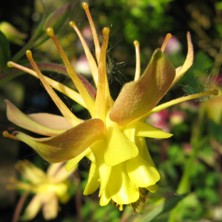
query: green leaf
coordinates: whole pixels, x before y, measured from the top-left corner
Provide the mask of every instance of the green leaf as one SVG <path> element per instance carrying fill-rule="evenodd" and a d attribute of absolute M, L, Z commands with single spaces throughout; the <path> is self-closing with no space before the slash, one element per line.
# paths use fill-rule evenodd
<path fill-rule="evenodd" d="M 163 214 L 168 212 L 172 210 L 183 198 L 187 196 L 187 194 L 179 195 L 174 194 L 170 194 L 168 197 L 160 199 L 160 200 L 155 203 L 153 203 L 154 205 L 152 206 L 154 206 L 148 213 L 143 215 L 140 217 L 138 217 L 134 220 L 132 221 L 137 222 L 148 222 L 157 221 L 157 219 L 158 217 L 163 215 Z"/>

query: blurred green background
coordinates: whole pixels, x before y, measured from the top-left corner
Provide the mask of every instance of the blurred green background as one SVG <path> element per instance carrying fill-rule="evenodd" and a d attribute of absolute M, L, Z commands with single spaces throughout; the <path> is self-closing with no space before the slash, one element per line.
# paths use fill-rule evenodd
<path fill-rule="evenodd" d="M 159 221 L 218 222 L 222 221 L 222 183 L 221 179 L 222 163 L 222 114 L 222 96 L 211 98 L 204 98 L 198 101 L 188 102 L 151 116 L 148 120 L 154 125 L 174 134 L 173 138 L 166 140 L 148 140 L 149 148 L 157 167 L 160 171 L 162 176 L 157 193 L 149 196 L 147 204 L 141 215 L 132 215 L 130 210 L 120 213 L 111 203 L 108 207 L 99 207 L 97 197 L 80 197 L 82 207 L 80 213 L 77 207 L 79 199 L 74 196 L 67 205 L 61 205 L 59 217 L 53 221 L 67 222 L 72 221 L 121 221 L 144 221 Z M 135 68 L 135 55 L 133 42 L 136 38 L 140 42 L 142 70 L 145 68 L 154 49 L 160 46 L 166 33 L 170 32 L 175 36 L 169 43 L 166 53 L 172 63 L 176 66 L 181 65 L 185 59 L 187 47 L 186 42 L 186 34 L 188 30 L 191 34 L 195 52 L 194 64 L 184 77 L 163 100 L 167 100 L 213 88 L 221 89 L 222 39 L 222 2 L 218 0 L 158 0 L 104 0 L 88 1 L 98 32 L 105 26 L 110 27 L 111 31 L 107 61 L 108 75 L 113 97 L 116 97 L 123 84 L 132 79 Z M 14 129 L 13 125 L 6 120 L 4 99 L 9 99 L 26 113 L 41 112 L 57 113 L 57 110 L 38 80 L 26 75 L 9 70 L 6 65 L 7 61 L 11 59 L 25 65 L 29 64 L 24 55 L 26 49 L 31 48 L 38 62 L 54 62 L 61 63 L 54 46 L 47 39 L 44 31 L 47 26 L 55 26 L 57 35 L 66 52 L 79 73 L 90 79 L 82 48 L 78 39 L 67 23 L 73 19 L 77 24 L 92 48 L 92 42 L 86 17 L 81 7 L 81 1 L 59 0 L 32 1 L 28 0 L 0 0 L 0 131 Z M 5 190 L 8 178 L 17 175 L 13 167 L 17 160 L 28 159 L 44 169 L 49 165 L 29 148 L 22 144 L 0 137 L 0 222 L 10 221 L 19 197 L 19 192 Z M 73 181 L 73 188 L 70 192 L 78 195 L 78 186 L 82 189 L 86 180 L 88 165 L 84 161 L 80 167 L 81 184 Z M 164 202 L 158 202 L 161 198 L 175 206 L 178 198 L 182 200 L 173 211 L 169 203 L 159 216 L 157 212 Z M 72 104 L 67 99 L 63 98 L 69 106 L 81 116 L 86 116 L 82 109 Z M 69 83 L 66 79 L 57 74 L 56 79 Z M 41 213 L 34 221 L 43 221 Z M 9 29 L 6 22 L 14 27 Z M 49 77 L 54 74 L 49 72 Z M 178 196 L 186 193 L 186 196 Z"/>

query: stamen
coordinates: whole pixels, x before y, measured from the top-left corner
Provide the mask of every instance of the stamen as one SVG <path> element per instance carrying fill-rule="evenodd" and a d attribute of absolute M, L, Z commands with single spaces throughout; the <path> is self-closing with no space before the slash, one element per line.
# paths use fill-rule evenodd
<path fill-rule="evenodd" d="M 68 108 L 63 102 L 57 95 L 54 91 L 50 86 L 46 79 L 44 78 L 43 74 L 42 74 L 34 60 L 33 61 L 32 52 L 29 50 L 27 50 L 26 53 L 26 55 L 31 65 L 38 76 L 43 85 L 47 92 L 50 96 L 62 114 L 67 120 L 71 124 L 74 126 L 78 123 L 82 122 L 81 121 L 81 120 L 76 117 Z"/>
<path fill-rule="evenodd" d="M 100 52 L 100 46 L 97 33 L 94 22 L 93 21 L 88 5 L 85 1 L 84 3 L 83 1 L 82 6 L 85 12 L 89 22 L 93 37 L 94 45 L 95 47 L 95 51 L 97 62 L 99 62 Z"/>
<path fill-rule="evenodd" d="M 82 107 L 86 108 L 86 105 L 79 93 L 78 93 L 72 89 L 64 85 L 59 82 L 52 79 L 46 76 L 44 76 L 44 77 L 51 87 L 52 87 L 65 95 L 82 106 Z M 10 61 L 6 64 L 11 68 L 15 68 L 31 75 L 37 78 L 39 78 L 35 71 L 24 66 L 23 66 L 11 61 Z"/>
<path fill-rule="evenodd" d="M 58 40 L 54 34 L 54 32 L 52 28 L 47 28 L 46 33 L 47 31 L 47 33 L 53 41 L 62 59 L 67 70 L 67 72 L 75 85 L 80 94 L 85 102 L 86 106 L 87 104 L 87 109 L 88 109 L 91 115 L 93 115 L 94 104 L 94 100 L 93 99 L 84 85 L 79 78 L 69 60 L 62 48 Z"/>
<path fill-rule="evenodd" d="M 169 107 L 180 103 L 183 102 L 191 100 L 196 99 L 207 96 L 214 95 L 218 95 L 218 90 L 216 89 L 215 89 L 205 92 L 195 94 L 182 97 L 175 99 L 165 103 L 159 105 L 152 109 L 148 114 L 149 115 L 153 113 L 155 113 L 165 109 Z"/>
<path fill-rule="evenodd" d="M 110 102 L 111 95 L 110 97 L 110 95 L 108 82 L 107 78 L 106 67 L 106 53 L 108 45 L 110 28 L 106 27 L 102 30 L 103 37 L 103 41 L 101 49 L 98 67 L 99 67 L 98 72 L 99 73 L 98 84 L 96 100 L 96 112 L 98 116 L 97 117 L 104 119 L 107 112 L 109 108 L 111 100 Z"/>
<path fill-rule="evenodd" d="M 91 53 L 89 48 L 85 40 L 80 31 L 76 25 L 75 22 L 71 21 L 70 21 L 69 25 L 74 29 L 80 40 L 82 44 L 85 54 L 87 58 L 87 60 L 89 64 L 92 75 L 93 78 L 96 86 L 97 86 L 98 82 L 98 68 L 95 60 L 92 54 Z"/>
<path fill-rule="evenodd" d="M 165 38 L 161 47 L 161 51 L 164 52 L 165 49 L 167 44 L 171 38 L 173 36 L 169 33 L 167 34 L 166 34 Z"/>
<path fill-rule="evenodd" d="M 141 73 L 140 68 L 141 65 L 140 60 L 140 50 L 139 43 L 136 39 L 134 42 L 136 57 L 136 68 L 135 72 L 134 81 L 138 80 L 139 79 L 141 74 L 140 71 Z"/>

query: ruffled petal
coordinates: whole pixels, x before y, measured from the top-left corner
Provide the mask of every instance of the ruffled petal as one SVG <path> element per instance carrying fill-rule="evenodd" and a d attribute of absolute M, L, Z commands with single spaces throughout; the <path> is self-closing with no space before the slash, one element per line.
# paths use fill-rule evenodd
<path fill-rule="evenodd" d="M 102 121 L 98 119 L 92 119 L 84 122 L 76 126 L 57 136 L 52 137 L 48 138 L 35 138 L 27 135 L 21 132 L 15 132 L 14 138 L 22 141 L 34 149 L 41 156 L 46 160 L 50 162 L 62 162 L 73 158 L 79 155 L 88 148 L 91 144 L 100 139 L 104 136 L 104 125 Z"/>
<path fill-rule="evenodd" d="M 140 194 L 138 188 L 131 182 L 126 170 L 123 164 L 120 164 L 120 165 L 113 167 L 112 170 L 109 181 L 108 186 L 107 184 L 108 188 L 109 194 L 113 201 L 120 205 L 127 204 L 129 204 L 135 202 L 139 199 Z"/>
<path fill-rule="evenodd" d="M 65 129 L 59 129 L 51 128 L 47 127 L 52 125 L 57 123 L 56 122 L 51 122 L 51 117 L 53 121 L 58 118 L 54 115 L 48 114 L 48 125 L 49 126 L 41 124 L 44 122 L 41 120 L 38 121 L 38 119 L 36 115 L 34 118 L 30 117 L 22 112 L 8 100 L 5 100 L 7 107 L 7 116 L 8 120 L 17 125 L 32 132 L 43 135 L 50 136 L 59 134 L 65 131 L 63 130 Z"/>
<path fill-rule="evenodd" d="M 138 138 L 137 136 L 136 140 L 136 144 L 139 150 L 139 155 L 135 158 L 126 162 L 126 167 L 130 178 L 134 184 L 138 187 L 142 187 L 146 188 L 151 187 L 150 189 L 152 190 L 152 186 L 156 184 L 160 179 L 160 177 L 159 173 L 155 167 L 147 147 L 146 142 L 144 138 Z"/>
<path fill-rule="evenodd" d="M 104 159 L 106 164 L 110 166 L 114 166 L 125 161 L 129 159 L 131 159 L 138 155 L 138 150 L 136 145 L 128 139 L 120 129 L 116 127 L 113 127 L 108 130 L 108 133 L 107 138 L 108 136 L 107 142 L 107 146 L 104 155 Z"/>
<path fill-rule="evenodd" d="M 116 100 L 112 109 L 110 113 L 110 119 L 115 122 L 119 124 L 126 124 L 138 118 L 141 118 L 147 111 L 152 109 L 160 100 L 167 92 L 171 86 L 175 76 L 175 69 L 171 64 L 166 58 L 161 50 L 157 49 L 154 53 L 149 64 L 141 78 L 139 80 L 125 84 Z"/>
<path fill-rule="evenodd" d="M 142 158 L 139 156 L 129 161 L 127 161 L 126 166 L 129 177 L 135 186 L 145 188 L 155 184 L 159 181 L 160 177 L 159 173 L 153 165 L 152 163 L 147 162 Z"/>

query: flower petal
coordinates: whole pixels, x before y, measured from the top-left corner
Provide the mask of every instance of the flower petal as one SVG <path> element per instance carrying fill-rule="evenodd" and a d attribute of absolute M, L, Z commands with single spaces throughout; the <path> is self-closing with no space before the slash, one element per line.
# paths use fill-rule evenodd
<path fill-rule="evenodd" d="M 135 135 L 139 137 L 144 137 L 160 139 L 166 138 L 170 138 L 173 134 L 171 134 L 167 132 L 165 132 L 159 129 L 148 124 L 144 123 L 140 121 L 138 121 L 138 123 L 137 121 L 135 125 L 134 123 L 136 129 L 136 133 Z"/>
<path fill-rule="evenodd" d="M 158 172 L 155 167 L 148 150 L 145 139 L 143 138 L 138 138 L 137 136 L 136 140 L 136 144 L 139 150 L 139 155 L 135 158 L 126 162 L 126 168 L 129 176 L 132 181 L 136 186 L 141 187 L 147 188 L 153 185 L 155 185 L 160 178 L 160 176 Z"/>
<path fill-rule="evenodd" d="M 142 117 L 147 111 L 152 109 L 160 100 L 167 92 L 171 86 L 175 76 L 175 70 L 171 64 L 166 58 L 160 49 L 157 49 L 154 53 L 144 73 L 140 79 L 136 81 L 125 84 L 122 89 L 114 104 L 113 108 L 110 113 L 110 119 L 115 122 L 119 124 L 129 123 L 129 122 Z"/>
<path fill-rule="evenodd" d="M 107 147 L 104 154 L 104 159 L 106 164 L 110 166 L 114 166 L 125 161 L 129 159 L 131 159 L 138 155 L 138 150 L 136 145 L 128 139 L 120 129 L 116 127 L 113 127 L 108 130 L 108 136 Z"/>
<path fill-rule="evenodd" d="M 187 42 L 188 48 L 187 55 L 185 61 L 183 65 L 177 68 L 176 69 L 176 75 L 174 80 L 172 84 L 173 85 L 181 79 L 181 78 L 186 71 L 191 67 L 193 63 L 194 55 L 193 46 L 191 40 L 191 36 L 189 32 L 187 34 Z"/>
<path fill-rule="evenodd" d="M 7 116 L 8 120 L 17 125 L 23 128 L 36 133 L 43 135 L 50 136 L 59 134 L 65 131 L 63 130 L 65 129 L 56 129 L 50 128 L 45 125 L 42 124 L 42 121 L 38 121 L 37 119 L 39 118 L 34 118 L 30 117 L 22 112 L 9 101 L 7 100 L 5 100 L 7 108 Z M 53 118 L 55 121 L 55 116 L 50 114 L 48 114 L 48 120 L 50 123 L 50 118 Z M 49 124 L 47 125 L 51 125 L 53 124 Z"/>
<path fill-rule="evenodd" d="M 127 204 L 129 204 L 137 201 L 138 200 L 140 195 L 139 192 L 138 188 L 131 182 L 129 177 L 128 177 L 126 169 L 125 169 L 123 164 L 120 164 L 120 165 L 113 167 L 111 173 L 108 185 L 107 184 L 108 188 L 109 194 L 113 201 L 120 205 Z"/>
<path fill-rule="evenodd" d="M 72 127 L 66 119 L 62 116 L 57 115 L 53 114 L 45 113 L 37 113 L 33 114 L 28 114 L 29 117 L 36 122 L 51 129 L 60 130 L 66 130 L 71 128 Z M 76 124 L 78 124 L 77 122 Z"/>
<path fill-rule="evenodd" d="M 148 187 L 147 186 L 147 191 L 148 189 L 151 193 L 155 193 L 157 191 L 158 187 L 155 183 L 154 185 L 152 185 Z"/>
<path fill-rule="evenodd" d="M 37 215 L 40 210 L 42 204 L 41 201 L 42 203 L 42 198 L 41 194 L 38 194 L 34 196 L 26 208 L 24 213 L 21 217 L 22 220 L 31 220 Z"/>
<path fill-rule="evenodd" d="M 100 206 L 105 206 L 109 203 L 111 199 L 110 194 L 109 196 L 107 190 L 105 190 L 101 193 L 100 198 L 100 203 L 99 201 Z"/>
<path fill-rule="evenodd" d="M 33 184 L 37 184 L 47 179 L 45 172 L 41 170 L 41 169 L 37 167 L 27 160 L 22 160 L 24 161 L 20 161 L 16 164 L 16 168 L 20 173 L 25 180 L 27 180 Z"/>
<path fill-rule="evenodd" d="M 65 166 L 66 171 L 70 172 L 70 171 L 72 172 L 77 166 L 80 161 L 86 156 L 87 156 L 90 151 L 90 150 L 88 147 L 87 149 L 77 156 L 67 161 L 66 165 Z"/>
<path fill-rule="evenodd" d="M 48 138 L 35 138 L 27 135 L 21 132 L 15 132 L 15 139 L 22 141 L 34 149 L 41 156 L 46 160 L 50 162 L 60 162 L 64 161 L 69 160 L 79 155 L 89 147 L 93 143 L 97 140 L 101 139 L 103 137 L 104 129 L 104 125 L 102 121 L 98 119 L 92 119 L 84 122 L 76 126 L 57 136 L 52 137 Z"/>
<path fill-rule="evenodd" d="M 43 215 L 45 220 L 50 220 L 56 218 L 58 213 L 59 208 L 58 207 L 58 200 L 55 194 L 56 193 L 51 192 L 43 195 L 46 195 L 44 196 L 43 205 Z"/>
<path fill-rule="evenodd" d="M 142 158 L 139 156 L 129 161 L 127 161 L 127 171 L 131 181 L 133 182 L 135 186 L 139 187 L 143 187 L 145 188 L 155 184 L 159 181 L 160 177 L 159 173 L 153 165 L 153 164 L 146 161 Z"/>
<path fill-rule="evenodd" d="M 88 195 L 94 192 L 98 189 L 100 184 L 99 181 L 99 174 L 98 169 L 95 163 L 92 162 L 90 168 L 88 179 L 87 183 L 84 190 L 84 195 Z"/>
<path fill-rule="evenodd" d="M 73 172 L 73 171 L 67 171 L 65 167 L 65 163 L 63 162 L 59 163 L 57 163 L 51 164 L 47 170 L 47 175 L 49 179 L 50 177 L 50 181 L 52 181 L 52 183 L 58 183 L 63 181 L 67 179 Z M 76 168 L 72 169 L 74 170 Z"/>

